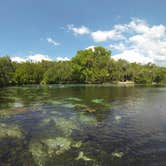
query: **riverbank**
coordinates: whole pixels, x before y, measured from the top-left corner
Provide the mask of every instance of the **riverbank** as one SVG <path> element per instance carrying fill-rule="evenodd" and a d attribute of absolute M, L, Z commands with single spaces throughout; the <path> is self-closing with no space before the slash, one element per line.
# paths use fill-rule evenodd
<path fill-rule="evenodd" d="M 47 88 L 52 87 L 62 88 L 71 87 L 94 87 L 92 86 L 101 87 L 166 87 L 166 84 L 137 84 L 133 82 L 127 81 L 125 82 L 115 82 L 107 83 L 109 82 L 103 83 L 66 83 L 50 84 L 29 84 L 15 85 L 11 85 L 0 87 L 0 88 L 17 87 L 29 87 L 36 86 L 37 88 L 40 87 L 49 87 Z"/>

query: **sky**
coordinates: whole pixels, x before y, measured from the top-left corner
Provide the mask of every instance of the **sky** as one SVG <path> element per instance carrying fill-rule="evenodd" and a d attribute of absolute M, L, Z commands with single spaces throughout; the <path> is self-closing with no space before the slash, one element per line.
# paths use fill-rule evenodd
<path fill-rule="evenodd" d="M 58 0 L 0 0 L 0 56 L 6 55 L 10 56 L 13 61 L 19 61 L 19 62 L 27 60 L 40 61 L 43 59 L 50 60 L 67 60 L 76 55 L 76 51 L 95 46 L 102 46 L 112 51 L 112 58 L 117 59 L 124 59 L 130 62 L 146 63 L 151 62 L 161 66 L 166 66 L 166 10 L 166 0 Z"/>

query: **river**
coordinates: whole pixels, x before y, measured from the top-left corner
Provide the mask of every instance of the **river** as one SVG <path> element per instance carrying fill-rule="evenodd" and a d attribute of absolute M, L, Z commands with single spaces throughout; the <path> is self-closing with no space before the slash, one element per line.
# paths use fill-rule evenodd
<path fill-rule="evenodd" d="M 166 166 L 166 88 L 158 87 L 145 87 L 141 86 L 129 87 L 123 87 L 111 85 L 52 85 L 44 86 L 34 85 L 32 86 L 12 87 L 0 88 L 0 165 L 5 166 L 56 166 L 85 166 L 137 166 Z"/>

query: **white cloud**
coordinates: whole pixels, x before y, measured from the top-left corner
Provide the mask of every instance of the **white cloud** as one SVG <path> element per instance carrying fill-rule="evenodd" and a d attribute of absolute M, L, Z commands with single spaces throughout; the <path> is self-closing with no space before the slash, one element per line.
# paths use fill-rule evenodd
<path fill-rule="evenodd" d="M 51 57 L 50 59 L 47 55 L 41 54 L 37 54 L 33 55 L 30 55 L 28 58 L 29 61 L 37 62 L 41 62 L 42 60 L 51 61 Z"/>
<path fill-rule="evenodd" d="M 27 60 L 25 59 L 17 56 L 15 57 L 11 57 L 11 60 L 14 62 L 19 62 L 17 63 L 25 62 Z"/>
<path fill-rule="evenodd" d="M 15 62 L 21 63 L 22 62 L 30 61 L 35 62 L 41 62 L 42 60 L 51 61 L 52 59 L 47 56 L 49 55 L 39 54 L 36 54 L 32 55 L 27 56 L 29 57 L 23 58 L 18 56 L 14 57 L 11 57 L 11 60 Z"/>
<path fill-rule="evenodd" d="M 104 31 L 99 30 L 95 31 L 89 31 L 91 30 L 87 27 L 86 26 L 76 27 L 72 24 L 68 25 L 67 24 L 68 29 L 74 33 L 75 35 L 79 35 L 90 34 L 90 35 L 94 42 L 101 42 L 105 41 L 109 39 L 116 40 L 121 40 L 126 38 L 122 35 L 123 30 L 124 32 L 125 30 L 127 28 L 121 25 L 115 25 L 113 29 L 112 30 Z"/>
<path fill-rule="evenodd" d="M 123 49 L 123 51 L 127 49 L 127 47 L 125 46 L 126 45 L 121 42 L 117 44 L 111 44 L 109 45 L 110 49 L 113 49 L 122 51 Z"/>
<path fill-rule="evenodd" d="M 56 61 L 68 61 L 71 60 L 67 57 L 58 57 L 57 56 Z"/>
<path fill-rule="evenodd" d="M 90 32 L 89 28 L 85 27 L 86 26 L 76 27 L 72 24 L 71 24 L 67 26 L 70 31 L 71 31 L 76 35 L 80 35 L 89 34 Z"/>
<path fill-rule="evenodd" d="M 80 32 L 81 28 L 77 28 L 72 25 L 68 28 L 74 32 L 76 34 L 88 34 L 92 38 L 94 42 L 101 42 L 110 41 L 111 43 L 109 47 L 109 48 L 113 50 L 113 54 L 115 52 L 114 58 L 117 59 L 121 58 L 127 60 L 131 62 L 138 62 L 143 63 L 152 62 L 158 65 L 166 66 L 166 26 L 159 24 L 161 25 L 149 25 L 145 20 L 137 18 L 132 18 L 130 22 L 126 24 L 120 24 L 113 26 L 113 28 L 108 30 L 104 30 L 90 31 L 88 27 L 83 26 L 81 26 L 88 30 L 81 31 Z"/>
<path fill-rule="evenodd" d="M 125 27 L 120 25 L 116 25 L 112 30 L 107 31 L 103 31 L 99 30 L 94 32 L 91 32 L 91 36 L 94 42 L 103 42 L 107 40 L 124 40 L 125 38 L 124 34 L 123 36 L 122 34 L 123 30 L 124 32 L 126 28 Z"/>
<path fill-rule="evenodd" d="M 135 62 L 146 63 L 151 62 L 157 64 L 157 65 L 166 66 L 166 27 L 163 25 L 154 25 L 152 26 L 148 24 L 145 20 L 142 20 L 137 18 L 133 18 L 132 21 L 128 24 L 120 25 L 124 27 L 122 34 L 126 37 L 126 40 L 120 40 L 119 42 L 109 45 L 111 46 L 109 47 L 115 51 L 121 52 L 112 57 L 118 59 L 125 59 L 131 62 Z"/>
<path fill-rule="evenodd" d="M 128 60 L 126 61 L 133 63 L 131 62 L 135 62 L 145 64 L 149 62 L 154 63 L 153 59 L 148 57 L 143 56 L 143 55 L 138 52 L 137 52 L 134 50 L 125 50 L 124 52 L 117 54 L 113 56 L 112 55 L 113 59 L 117 60 L 121 59 Z"/>
<path fill-rule="evenodd" d="M 55 47 L 61 44 L 57 42 L 56 41 L 49 37 L 48 39 L 47 37 L 47 42 L 55 46 Z"/>
<path fill-rule="evenodd" d="M 20 63 L 28 61 L 35 62 L 41 62 L 43 60 L 49 61 L 53 61 L 53 59 L 49 58 L 49 56 L 48 55 L 40 54 L 36 54 L 32 55 L 27 56 L 29 57 L 23 58 L 18 56 L 12 57 L 11 58 L 12 61 Z M 55 61 L 68 61 L 71 59 L 67 57 L 62 57 L 60 56 L 56 58 Z"/>

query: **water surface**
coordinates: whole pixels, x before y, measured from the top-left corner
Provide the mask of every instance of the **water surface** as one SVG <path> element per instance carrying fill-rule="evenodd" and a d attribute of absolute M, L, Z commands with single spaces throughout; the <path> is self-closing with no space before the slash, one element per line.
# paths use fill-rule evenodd
<path fill-rule="evenodd" d="M 138 87 L 124 87 L 93 85 L 53 85 L 45 86 L 33 85 L 35 86 L 9 87 L 0 89 L 0 161 L 1 165 L 24 165 L 30 166 L 47 165 L 51 166 L 72 165 L 107 166 L 111 165 L 115 166 L 124 165 L 145 166 L 166 165 L 166 103 L 166 88 Z"/>

